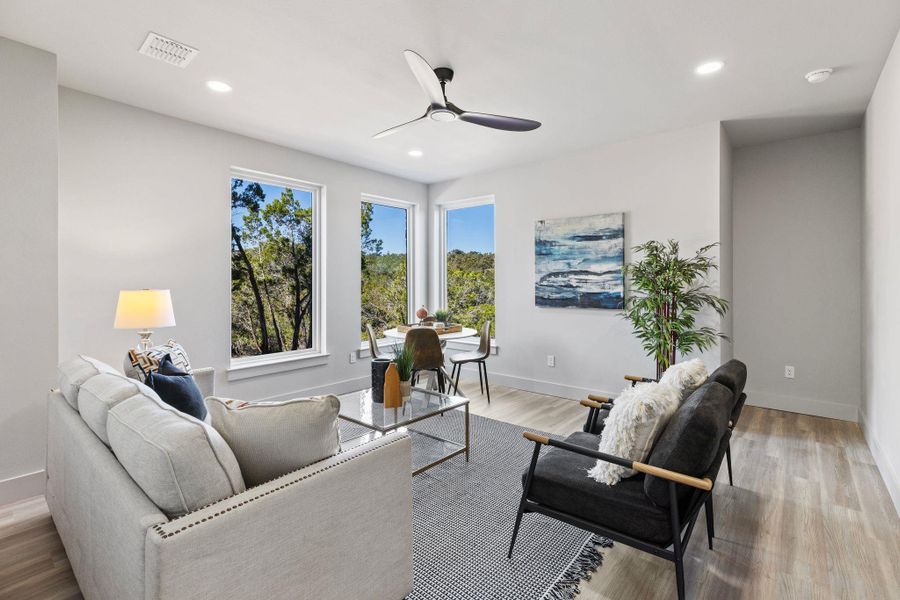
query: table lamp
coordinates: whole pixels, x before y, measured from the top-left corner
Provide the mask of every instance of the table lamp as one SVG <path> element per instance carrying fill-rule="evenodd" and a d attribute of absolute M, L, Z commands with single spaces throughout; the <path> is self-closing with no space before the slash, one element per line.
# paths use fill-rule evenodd
<path fill-rule="evenodd" d="M 139 347 L 141 351 L 147 351 L 152 345 L 151 340 L 152 328 L 171 327 L 176 325 L 171 299 L 170 290 L 160 290 L 143 289 L 139 290 L 121 290 L 119 294 L 114 324 L 115 329 L 137 329 L 140 337 Z"/>

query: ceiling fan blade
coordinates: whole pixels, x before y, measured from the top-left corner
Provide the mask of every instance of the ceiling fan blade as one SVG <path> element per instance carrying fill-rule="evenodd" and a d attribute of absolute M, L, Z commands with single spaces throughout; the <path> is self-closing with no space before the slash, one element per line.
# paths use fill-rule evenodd
<path fill-rule="evenodd" d="M 446 103 L 442 87 L 433 69 L 422 56 L 411 50 L 405 50 L 404 55 L 410 68 L 429 100 L 430 104 L 445 107 Z"/>
<path fill-rule="evenodd" d="M 427 119 L 427 112 L 426 114 L 416 119 L 410 121 L 390 128 L 373 135 L 373 139 L 379 139 L 393 134 L 397 132 L 402 129 L 414 124 Z"/>
<path fill-rule="evenodd" d="M 530 131 L 536 129 L 542 125 L 537 121 L 526 119 L 492 114 L 464 111 L 457 109 L 458 118 L 463 121 L 500 130 L 513 131 Z"/>

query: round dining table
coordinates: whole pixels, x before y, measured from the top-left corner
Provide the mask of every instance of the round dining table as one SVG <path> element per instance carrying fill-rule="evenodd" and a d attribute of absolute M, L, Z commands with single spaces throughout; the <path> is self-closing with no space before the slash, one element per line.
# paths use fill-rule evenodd
<path fill-rule="evenodd" d="M 462 331 L 442 334 L 437 335 L 442 342 L 470 337 L 477 335 L 477 331 L 473 328 L 464 327 Z M 398 331 L 397 328 L 386 329 L 383 333 L 385 337 L 400 340 L 405 339 L 406 333 Z"/>

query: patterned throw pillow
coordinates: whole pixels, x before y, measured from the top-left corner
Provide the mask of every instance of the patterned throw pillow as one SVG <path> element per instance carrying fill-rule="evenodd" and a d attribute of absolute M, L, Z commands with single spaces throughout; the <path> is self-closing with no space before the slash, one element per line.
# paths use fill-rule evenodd
<path fill-rule="evenodd" d="M 187 353 L 181 345 L 171 339 L 166 344 L 155 346 L 145 352 L 135 349 L 128 350 L 128 358 L 140 381 L 146 383 L 149 373 L 158 371 L 160 363 L 166 355 L 170 356 L 174 367 L 188 374 L 193 374 Z"/>

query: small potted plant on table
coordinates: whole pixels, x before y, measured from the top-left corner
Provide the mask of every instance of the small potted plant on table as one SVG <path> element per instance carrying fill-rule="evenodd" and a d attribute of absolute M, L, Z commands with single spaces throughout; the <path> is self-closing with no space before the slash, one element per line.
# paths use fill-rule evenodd
<path fill-rule="evenodd" d="M 411 393 L 411 381 L 414 362 L 414 349 L 411 344 L 395 345 L 394 352 L 394 357 L 393 361 L 397 368 L 400 380 L 400 384 L 401 396 L 404 402 L 408 399 Z"/>

